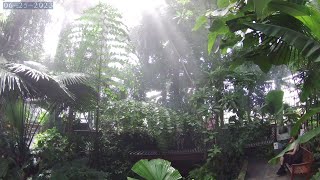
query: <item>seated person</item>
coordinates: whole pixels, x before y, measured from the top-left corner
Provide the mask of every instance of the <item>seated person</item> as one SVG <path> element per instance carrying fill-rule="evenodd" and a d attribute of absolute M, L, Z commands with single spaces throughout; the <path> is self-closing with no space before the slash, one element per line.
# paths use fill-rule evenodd
<path fill-rule="evenodd" d="M 302 163 L 303 159 L 302 153 L 299 143 L 296 143 L 295 141 L 298 137 L 298 135 L 295 136 L 290 138 L 289 144 L 291 143 L 295 143 L 294 146 L 293 150 L 290 151 L 284 154 L 280 159 L 280 163 L 281 167 L 279 169 L 277 173 L 277 175 L 282 175 L 286 174 L 285 168 L 284 166 L 285 164 L 289 164 L 289 165 Z"/>

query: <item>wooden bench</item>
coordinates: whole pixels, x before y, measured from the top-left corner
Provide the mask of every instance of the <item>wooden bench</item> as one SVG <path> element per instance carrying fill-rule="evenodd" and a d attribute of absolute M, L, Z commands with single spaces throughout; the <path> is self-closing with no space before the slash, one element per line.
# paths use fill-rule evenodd
<path fill-rule="evenodd" d="M 171 161 L 191 160 L 193 160 L 198 161 L 196 160 L 204 161 L 206 158 L 206 150 L 202 149 L 189 149 L 185 150 L 170 150 L 165 152 L 155 151 L 143 151 L 145 150 L 137 151 L 130 151 L 129 154 L 130 159 L 137 161 L 141 159 L 154 159 L 158 158 L 165 159 Z"/>
<path fill-rule="evenodd" d="M 293 165 L 286 164 L 286 166 L 289 171 L 291 175 L 291 180 L 293 180 L 294 176 L 297 175 L 305 174 L 306 175 L 308 180 L 310 179 L 311 175 L 311 166 L 313 162 L 313 154 L 309 151 L 306 149 L 302 147 L 300 147 L 303 152 L 303 162 L 299 164 L 291 164 Z"/>

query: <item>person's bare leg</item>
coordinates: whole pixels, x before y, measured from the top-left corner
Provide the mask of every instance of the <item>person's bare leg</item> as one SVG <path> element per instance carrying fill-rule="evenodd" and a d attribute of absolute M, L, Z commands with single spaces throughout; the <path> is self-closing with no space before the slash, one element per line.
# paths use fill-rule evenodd
<path fill-rule="evenodd" d="M 280 157 L 280 167 L 277 172 L 277 176 L 278 174 L 280 176 L 285 174 L 284 163 L 284 157 Z"/>
<path fill-rule="evenodd" d="M 280 165 L 282 166 L 283 165 L 284 157 L 282 157 L 284 156 L 280 157 Z"/>

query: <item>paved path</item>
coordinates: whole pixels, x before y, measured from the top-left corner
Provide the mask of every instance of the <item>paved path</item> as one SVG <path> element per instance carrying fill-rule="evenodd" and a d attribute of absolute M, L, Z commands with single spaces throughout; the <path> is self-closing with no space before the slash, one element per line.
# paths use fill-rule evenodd
<path fill-rule="evenodd" d="M 256 157 L 252 157 L 250 158 L 249 159 L 249 163 L 248 165 L 246 179 L 249 180 L 290 180 L 290 176 L 287 172 L 287 175 L 283 176 L 277 176 L 276 173 L 279 167 L 279 165 L 271 165 L 267 163 L 267 160 Z M 305 177 L 298 177 L 294 179 L 296 180 L 305 179 Z"/>

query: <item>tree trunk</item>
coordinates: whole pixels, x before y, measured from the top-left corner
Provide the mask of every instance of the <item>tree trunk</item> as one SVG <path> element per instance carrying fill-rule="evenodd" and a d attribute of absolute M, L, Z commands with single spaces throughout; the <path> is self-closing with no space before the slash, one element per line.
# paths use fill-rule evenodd
<path fill-rule="evenodd" d="M 247 110 L 248 122 L 251 122 L 251 116 L 250 118 L 251 112 L 251 108 L 252 110 L 251 105 L 251 98 L 250 98 L 252 95 L 252 89 L 248 89 L 249 91 L 248 90 L 247 103 L 247 109 L 246 107 Z"/>
<path fill-rule="evenodd" d="M 69 135 L 70 134 L 72 130 L 73 122 L 75 119 L 74 113 L 74 109 L 70 107 L 69 106 L 68 118 L 66 131 Z"/>

